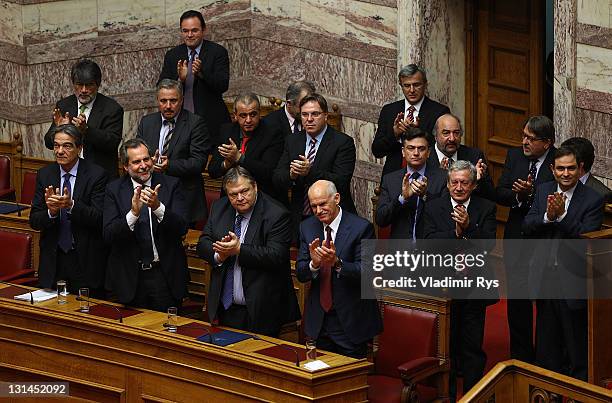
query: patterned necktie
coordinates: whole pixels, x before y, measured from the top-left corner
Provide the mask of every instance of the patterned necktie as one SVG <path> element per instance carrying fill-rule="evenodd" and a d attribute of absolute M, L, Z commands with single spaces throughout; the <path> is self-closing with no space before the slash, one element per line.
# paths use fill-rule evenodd
<path fill-rule="evenodd" d="M 416 227 L 419 215 L 420 200 L 420 196 L 417 196 L 415 213 L 413 223 L 412 233 L 412 237 L 413 241 L 416 241 Z M 418 171 L 416 171 L 412 173 L 410 177 L 412 181 L 415 180 L 419 179 L 421 175 Z"/>
<path fill-rule="evenodd" d="M 170 141 L 171 141 L 174 132 L 175 126 L 175 120 L 173 119 L 167 119 L 169 120 L 164 120 L 164 125 L 168 125 L 168 129 L 166 134 L 164 138 L 163 146 L 161 155 L 167 155 Z"/>
<path fill-rule="evenodd" d="M 66 253 L 72 249 L 73 243 L 73 238 L 71 230 L 71 221 L 69 216 L 68 209 L 60 209 L 59 235 L 58 233 L 58 246 Z M 63 194 L 72 194 L 71 184 L 70 182 L 71 174 L 66 172 L 63 176 L 64 180 L 63 186 L 67 191 Z"/>
<path fill-rule="evenodd" d="M 193 88 L 194 82 L 194 77 L 192 71 L 193 62 L 194 62 L 196 54 L 196 50 L 191 50 L 188 63 L 186 81 L 185 79 L 184 100 L 184 109 L 188 110 L 194 114 Z"/>
<path fill-rule="evenodd" d="M 234 288 L 234 261 L 232 258 L 232 264 L 227 268 L 223 289 L 222 298 L 222 302 L 223 308 L 227 310 L 231 306 L 233 302 Z M 241 236 L 241 227 L 244 216 L 238 214 L 235 219 L 234 232 L 239 241 Z"/>
<path fill-rule="evenodd" d="M 79 114 L 84 114 L 87 109 L 88 109 L 87 105 L 84 104 L 80 106 L 79 110 Z"/>
<path fill-rule="evenodd" d="M 311 167 L 311 169 L 315 159 L 316 153 L 316 145 L 317 141 L 316 138 L 311 138 L 309 145 L 309 149 L 308 151 L 307 158 Z M 308 187 L 306 184 L 304 187 L 303 211 L 303 215 L 308 216 L 312 214 L 312 212 L 308 196 Z"/>
<path fill-rule="evenodd" d="M 320 303 L 324 311 L 327 312 L 332 308 L 332 293 L 331 268 L 327 265 L 322 265 L 320 269 Z M 325 246 L 329 247 L 332 239 L 331 235 L 332 231 L 331 227 L 328 225 L 325 229 L 326 233 Z"/>
<path fill-rule="evenodd" d="M 412 105 L 410 105 L 410 106 L 407 111 L 408 111 L 407 118 L 408 123 L 414 123 L 414 113 L 416 110 L 416 108 Z"/>
<path fill-rule="evenodd" d="M 146 205 L 142 205 L 138 219 L 135 226 L 135 231 L 140 251 L 140 257 L 144 266 L 148 266 L 154 261 L 153 242 L 151 231 L 150 208 Z M 141 192 L 148 186 L 144 185 L 143 184 Z"/>
<path fill-rule="evenodd" d="M 530 194 L 526 203 L 526 208 L 531 208 L 532 205 L 534 200 L 535 194 L 535 182 L 537 174 L 537 164 L 538 160 L 531 160 L 531 163 L 528 174 L 531 178 L 533 184 L 533 188 L 531 193 Z"/>

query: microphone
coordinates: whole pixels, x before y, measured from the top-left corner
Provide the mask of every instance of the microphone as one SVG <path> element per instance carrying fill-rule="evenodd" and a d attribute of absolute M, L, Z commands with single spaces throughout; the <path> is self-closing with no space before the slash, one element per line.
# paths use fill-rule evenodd
<path fill-rule="evenodd" d="M 209 336 L 211 341 L 210 343 L 214 345 L 216 345 L 215 339 L 213 333 L 211 333 L 209 329 L 205 327 L 201 326 L 193 325 L 181 325 L 180 327 L 183 329 L 192 329 L 204 331 L 207 332 L 204 334 Z M 170 327 L 169 323 L 164 323 L 162 327 L 166 328 Z M 177 328 L 179 327 L 178 325 Z"/>
<path fill-rule="evenodd" d="M 34 304 L 34 300 L 32 291 L 28 288 L 15 284 L 9 282 L 1 281 L 0 282 L 2 284 L 3 284 L 19 288 L 27 291 L 30 295 L 30 304 L 32 305 Z"/>
<path fill-rule="evenodd" d="M 116 306 L 110 304 L 106 304 L 101 302 L 96 302 L 97 305 L 100 305 L 113 308 L 118 314 L 118 319 L 119 323 L 123 323 L 123 317 L 120 309 Z M 78 301 L 86 301 L 91 304 L 92 303 L 90 299 L 81 297 L 82 296 L 77 296 L 76 299 Z"/>
<path fill-rule="evenodd" d="M 296 367 L 300 367 L 300 363 L 298 351 L 294 348 L 285 344 L 276 343 L 276 342 L 270 340 L 266 340 L 261 338 L 257 335 L 251 334 L 251 337 L 255 340 L 263 341 L 274 345 L 279 346 L 293 352 L 295 355 L 296 362 L 295 360 Z"/>

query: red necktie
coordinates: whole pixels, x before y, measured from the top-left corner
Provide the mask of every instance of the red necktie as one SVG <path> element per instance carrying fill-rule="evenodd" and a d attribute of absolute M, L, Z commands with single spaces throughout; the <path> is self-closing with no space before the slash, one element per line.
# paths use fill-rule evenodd
<path fill-rule="evenodd" d="M 249 140 L 250 140 L 250 136 L 244 135 L 243 134 L 242 141 L 240 150 L 241 154 L 243 154 L 244 155 L 246 151 L 246 146 Z"/>
<path fill-rule="evenodd" d="M 322 265 L 319 273 L 320 277 L 320 303 L 324 311 L 327 312 L 332 308 L 332 293 L 331 272 L 331 268 L 327 265 Z M 330 226 L 325 227 L 326 233 L 325 247 L 329 247 L 332 239 L 331 236 L 331 232 L 332 230 Z"/>

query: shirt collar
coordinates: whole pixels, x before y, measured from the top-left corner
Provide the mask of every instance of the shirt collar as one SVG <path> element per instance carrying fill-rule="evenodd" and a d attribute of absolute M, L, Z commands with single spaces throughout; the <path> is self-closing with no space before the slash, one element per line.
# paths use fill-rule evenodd
<path fill-rule="evenodd" d="M 467 210 L 469 206 L 470 200 L 471 202 L 471 197 L 463 203 L 462 204 L 466 209 Z M 453 209 L 460 203 L 457 202 L 451 197 L 451 202 Z"/>
<path fill-rule="evenodd" d="M 435 143 L 434 148 L 440 162 L 442 162 L 443 159 L 447 157 L 438 147 L 437 143 Z M 458 156 L 458 151 L 454 151 L 456 152 L 449 158 L 452 158 L 454 162 L 458 161 L 457 154 Z"/>
<path fill-rule="evenodd" d="M 550 151 L 550 147 L 546 152 L 539 157 L 538 156 L 537 162 L 538 160 L 538 165 L 541 166 L 545 160 L 547 156 Z"/>
<path fill-rule="evenodd" d="M 424 100 L 425 96 L 423 96 L 416 104 L 410 104 L 407 99 L 403 100 L 405 101 L 404 104 L 405 104 L 404 111 L 407 111 L 410 106 L 411 105 L 415 107 L 416 112 L 420 112 L 420 109 Z"/>
<path fill-rule="evenodd" d="M 196 54 L 198 57 L 199 59 L 199 57 L 204 40 L 202 40 L 202 42 L 195 48 Z M 188 59 L 191 53 L 191 48 L 187 47 L 187 51 L 188 57 Z"/>
<path fill-rule="evenodd" d="M 254 209 L 256 204 L 257 204 L 257 194 L 256 197 L 255 203 L 254 203 L 252 208 L 247 212 L 243 214 L 239 214 L 236 210 L 235 215 L 236 218 L 238 215 L 242 215 L 244 222 L 244 220 L 249 221 Z"/>
<path fill-rule="evenodd" d="M 285 104 L 284 109 L 285 113 L 287 118 L 289 122 L 289 124 L 293 132 L 293 128 L 294 122 L 296 119 L 291 115 L 287 109 L 286 105 Z"/>
<path fill-rule="evenodd" d="M 136 181 L 132 178 L 130 178 L 132 183 L 133 188 L 135 188 L 139 186 L 146 186 L 151 187 L 152 179 L 152 174 L 151 177 L 143 184 L 141 184 Z"/>
<path fill-rule="evenodd" d="M 421 176 L 425 176 L 425 174 L 427 163 L 426 163 L 417 171 Z M 408 164 L 406 167 L 408 175 L 410 176 L 415 172 L 414 168 L 413 170 Z"/>
<path fill-rule="evenodd" d="M 87 106 L 87 110 L 90 111 L 93 107 L 93 105 L 96 99 L 97 95 L 97 92 L 96 94 L 90 102 L 86 104 L 82 104 L 77 97 L 77 111 L 79 111 L 82 105 L 86 105 Z"/>
<path fill-rule="evenodd" d="M 325 126 L 322 130 L 315 138 L 317 140 L 317 144 L 320 144 L 325 133 L 326 133 L 327 129 L 328 126 L 326 124 Z M 309 137 L 309 142 L 310 140 L 311 136 L 307 134 L 307 137 Z"/>
<path fill-rule="evenodd" d="M 79 158 L 69 172 L 64 171 L 63 167 L 60 164 L 60 175 L 63 177 L 66 173 L 70 173 L 72 175 L 70 176 L 76 177 L 77 175 L 78 167 L 80 162 L 80 158 Z"/>
<path fill-rule="evenodd" d="M 174 124 L 176 125 L 177 122 L 182 110 L 173 118 L 171 119 L 174 119 Z M 165 121 L 169 120 L 165 118 L 160 112 L 161 121 L 162 123 L 162 128 L 163 126 Z"/>
<path fill-rule="evenodd" d="M 579 180 L 583 183 L 581 184 L 586 184 L 586 183 L 588 180 L 590 176 L 590 172 L 585 173 Z"/>
<path fill-rule="evenodd" d="M 571 199 L 575 190 L 578 185 L 578 181 L 573 187 L 564 192 L 564 190 L 563 192 L 558 184 L 557 187 L 557 193 L 563 193 L 567 198 L 566 202 L 569 202 Z"/>
<path fill-rule="evenodd" d="M 339 206 L 339 211 L 337 216 L 336 217 L 329 225 L 331 228 L 335 238 L 335 235 L 337 235 L 338 230 L 342 217 L 342 210 Z M 326 227 L 325 225 L 324 228 Z"/>

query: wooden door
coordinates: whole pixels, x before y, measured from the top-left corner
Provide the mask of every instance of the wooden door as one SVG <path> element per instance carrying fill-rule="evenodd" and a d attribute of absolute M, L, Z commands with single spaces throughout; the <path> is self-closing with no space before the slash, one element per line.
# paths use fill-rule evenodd
<path fill-rule="evenodd" d="M 490 172 L 496 184 L 502 171 L 507 149 L 521 144 L 522 125 L 529 116 L 541 114 L 543 109 L 544 75 L 543 70 L 544 22 L 544 0 L 473 0 L 467 2 L 468 20 L 468 38 L 467 55 L 468 86 L 467 111 L 468 121 L 466 127 L 469 131 L 466 140 L 484 151 L 488 159 Z"/>

